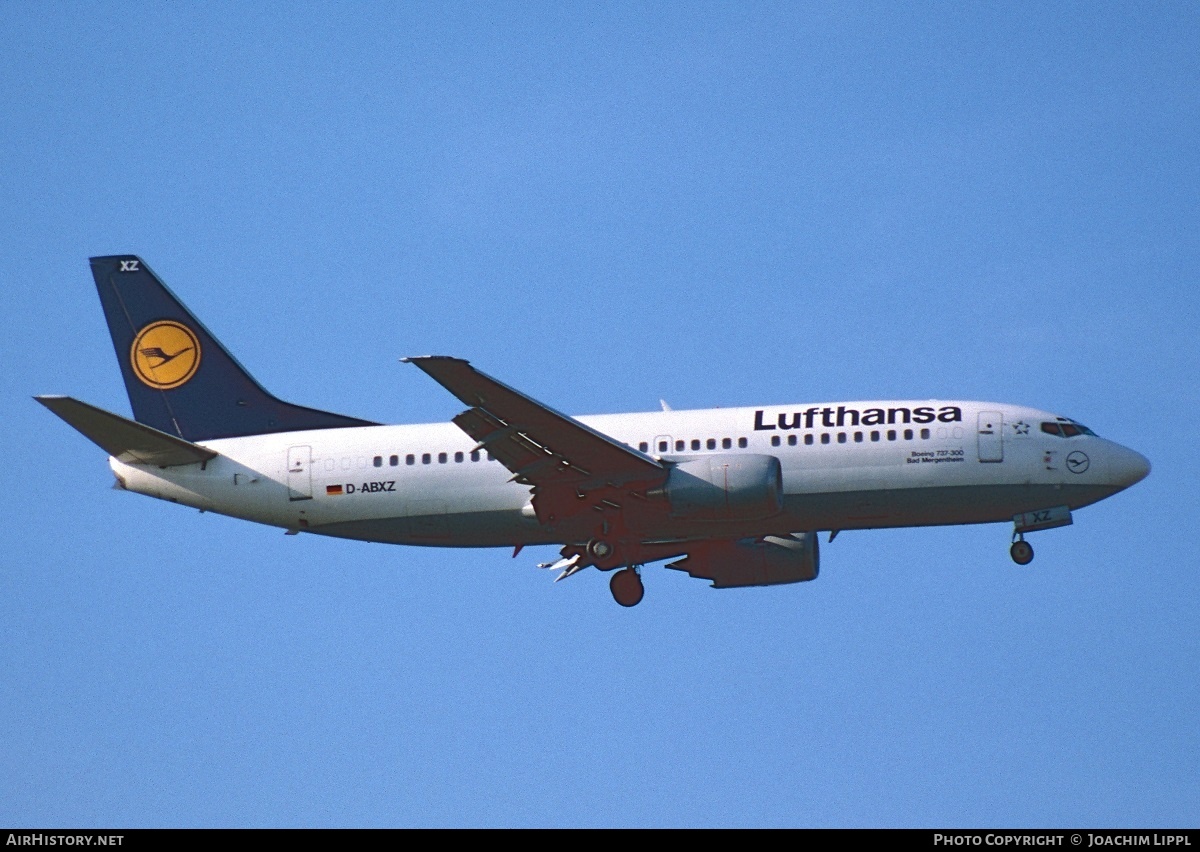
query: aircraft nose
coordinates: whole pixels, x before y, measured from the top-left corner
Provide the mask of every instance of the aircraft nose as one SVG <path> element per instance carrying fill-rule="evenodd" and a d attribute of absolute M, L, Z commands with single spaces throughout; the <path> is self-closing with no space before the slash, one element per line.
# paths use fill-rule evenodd
<path fill-rule="evenodd" d="M 1145 478 L 1151 470 L 1150 462 L 1145 457 L 1133 450 L 1118 445 L 1117 451 L 1114 455 L 1110 464 L 1110 469 L 1116 484 L 1122 488 L 1128 488 Z"/>

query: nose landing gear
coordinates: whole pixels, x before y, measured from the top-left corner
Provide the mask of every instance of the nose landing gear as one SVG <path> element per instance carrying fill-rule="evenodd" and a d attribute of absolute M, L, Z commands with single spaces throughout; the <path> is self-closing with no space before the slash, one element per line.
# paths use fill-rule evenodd
<path fill-rule="evenodd" d="M 610 590 L 617 603 L 625 607 L 633 607 L 641 601 L 644 595 L 644 586 L 636 566 L 630 566 L 614 573 L 610 581 Z"/>
<path fill-rule="evenodd" d="M 1025 533 L 1056 528 L 1073 524 L 1070 506 L 1064 505 L 1047 509 L 1025 512 L 1014 516 L 1013 542 L 1010 548 L 1010 555 L 1015 563 L 1022 566 L 1027 565 L 1033 560 L 1034 554 L 1033 548 L 1024 539 Z"/>

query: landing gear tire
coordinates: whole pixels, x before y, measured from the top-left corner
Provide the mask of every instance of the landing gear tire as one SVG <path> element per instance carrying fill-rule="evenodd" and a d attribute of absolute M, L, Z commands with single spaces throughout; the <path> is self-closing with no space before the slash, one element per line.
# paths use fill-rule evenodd
<path fill-rule="evenodd" d="M 644 595 L 644 585 L 636 569 L 631 567 L 615 572 L 610 581 L 610 590 L 617 603 L 625 607 L 633 607 L 641 601 Z"/>
<path fill-rule="evenodd" d="M 1031 545 L 1022 539 L 1013 543 L 1010 549 L 1010 555 L 1014 562 L 1019 565 L 1027 565 L 1034 559 L 1034 551 Z"/>

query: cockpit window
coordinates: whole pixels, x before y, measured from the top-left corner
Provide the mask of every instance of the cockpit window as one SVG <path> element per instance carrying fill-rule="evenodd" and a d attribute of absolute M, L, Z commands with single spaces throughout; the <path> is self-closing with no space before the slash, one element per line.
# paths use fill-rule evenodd
<path fill-rule="evenodd" d="M 1047 421 L 1040 424 L 1041 431 L 1047 434 L 1056 436 L 1069 438 L 1081 435 L 1090 435 L 1094 437 L 1095 433 L 1087 427 L 1065 418 L 1060 418 L 1055 422 Z"/>

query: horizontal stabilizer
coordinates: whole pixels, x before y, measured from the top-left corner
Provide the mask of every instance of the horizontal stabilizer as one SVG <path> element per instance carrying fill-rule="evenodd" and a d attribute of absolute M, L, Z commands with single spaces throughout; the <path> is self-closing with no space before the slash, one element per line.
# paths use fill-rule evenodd
<path fill-rule="evenodd" d="M 164 466 L 182 465 L 203 462 L 216 457 L 218 453 L 145 425 L 141 424 L 67 396 L 42 395 L 34 398 L 110 455 L 122 462 Z"/>

